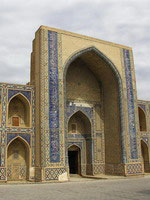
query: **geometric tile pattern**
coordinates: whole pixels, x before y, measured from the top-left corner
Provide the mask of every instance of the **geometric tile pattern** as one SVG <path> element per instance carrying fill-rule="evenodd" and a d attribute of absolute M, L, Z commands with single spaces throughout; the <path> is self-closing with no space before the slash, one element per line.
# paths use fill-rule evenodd
<path fill-rule="evenodd" d="M 67 117 L 69 118 L 75 113 L 79 111 L 81 111 L 85 114 L 86 114 L 87 117 L 92 120 L 93 116 L 93 108 L 92 107 L 76 106 L 72 101 L 72 103 L 70 106 L 68 102 L 67 109 Z"/>
<path fill-rule="evenodd" d="M 27 170 L 26 166 L 20 166 L 20 172 L 19 173 L 20 179 L 24 179 L 25 181 L 26 177 L 26 174 Z"/>
<path fill-rule="evenodd" d="M 126 166 L 127 174 L 141 174 L 143 171 L 143 167 L 141 163 L 137 163 L 133 164 L 127 164 Z"/>
<path fill-rule="evenodd" d="M 57 55 L 58 57 L 57 42 L 57 33 L 55 32 L 48 31 L 48 55 L 49 83 L 49 120 L 50 138 L 50 161 L 51 163 L 60 162 L 60 156 L 59 137 L 59 105 L 58 86 L 58 60 Z"/>
<path fill-rule="evenodd" d="M 7 144 L 13 139 L 17 137 L 18 136 L 19 136 L 26 140 L 29 145 L 30 145 L 30 138 L 31 138 L 30 134 L 25 134 L 17 133 L 13 134 L 15 133 L 7 133 Z"/>
<path fill-rule="evenodd" d="M 72 146 L 74 145 L 77 146 L 81 149 L 82 149 L 83 144 L 82 140 L 81 142 L 77 142 L 73 141 L 72 142 L 68 142 L 67 145 L 67 149 Z"/>
<path fill-rule="evenodd" d="M 105 174 L 105 164 L 99 164 L 101 163 L 97 164 L 94 164 L 93 173 L 96 174 Z"/>
<path fill-rule="evenodd" d="M 6 154 L 7 142 L 9 142 L 14 138 L 18 136 L 22 137 L 24 139 L 30 144 L 31 140 L 32 142 L 31 146 L 32 152 L 32 166 L 34 166 L 35 162 L 35 120 L 34 115 L 35 111 L 34 94 L 34 90 L 33 86 L 27 85 L 19 85 L 3 83 L 0 83 L 1 96 L 2 114 L 2 120 L 0 130 L 0 166 L 2 167 L 6 167 Z M 13 95 L 19 94 L 17 93 L 22 93 L 30 102 L 31 107 L 32 105 L 32 127 L 30 128 L 11 127 L 7 127 L 6 120 L 7 114 L 8 94 L 10 99 Z"/>
<path fill-rule="evenodd" d="M 0 180 L 6 180 L 6 168 L 0 168 Z"/>
<path fill-rule="evenodd" d="M 143 137 L 142 135 L 141 139 L 148 145 L 148 141 L 150 139 L 147 137 Z"/>
<path fill-rule="evenodd" d="M 59 176 L 60 175 L 66 172 L 66 169 L 64 168 L 51 168 L 53 169 L 49 168 L 46 168 L 45 171 L 45 179 L 46 181 L 53 180 L 58 180 Z"/>
<path fill-rule="evenodd" d="M 138 104 L 138 106 L 144 110 L 145 112 L 146 110 L 146 106 L 142 104 Z"/>
<path fill-rule="evenodd" d="M 49 82 L 48 77 L 49 73 L 48 68 L 48 32 L 44 30 L 41 30 L 41 39 L 43 44 L 41 48 L 41 57 L 40 76 L 40 80 L 39 78 L 40 84 L 40 90 L 42 91 L 39 98 L 40 108 L 40 124 L 38 128 L 40 129 L 41 137 L 41 166 L 49 166 L 50 158 L 50 145 L 49 122 Z M 39 174 L 38 178 L 36 177 L 37 179 L 41 176 L 39 170 L 40 169 L 36 169 L 38 175 Z"/>
<path fill-rule="evenodd" d="M 7 166 L 7 180 L 11 180 L 12 174 L 11 165 Z"/>
<path fill-rule="evenodd" d="M 137 149 L 136 132 L 135 115 L 134 97 L 133 88 L 132 77 L 131 66 L 130 59 L 130 55 L 129 50 L 125 49 L 123 49 L 124 61 L 125 72 L 126 78 L 127 97 L 128 109 L 128 117 L 129 129 L 130 147 L 131 155 L 131 159 L 137 159 L 138 157 Z"/>
<path fill-rule="evenodd" d="M 31 91 L 27 91 L 15 90 L 8 90 L 8 100 L 9 102 L 10 98 L 19 93 L 23 94 L 30 102 L 31 100 Z"/>

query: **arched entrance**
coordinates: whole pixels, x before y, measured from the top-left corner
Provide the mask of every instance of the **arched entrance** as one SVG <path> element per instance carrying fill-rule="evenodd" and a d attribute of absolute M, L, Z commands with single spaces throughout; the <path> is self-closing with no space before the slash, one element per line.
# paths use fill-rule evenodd
<path fill-rule="evenodd" d="M 79 147 L 75 145 L 74 145 L 70 147 L 69 146 L 68 153 L 68 158 L 69 170 L 70 174 L 79 174 L 80 176 L 81 172 L 81 152 Z"/>
<path fill-rule="evenodd" d="M 123 126 L 124 122 L 123 117 L 124 114 L 122 108 L 122 83 L 120 75 L 118 71 L 111 61 L 97 49 L 95 47 L 92 47 L 82 50 L 71 57 L 66 64 L 64 73 L 65 97 L 65 107 L 72 105 L 75 107 L 85 107 L 90 105 L 94 111 L 94 125 L 93 127 L 96 140 L 94 142 L 97 144 L 92 144 L 95 149 L 93 153 L 95 157 L 91 158 L 96 165 L 99 171 L 101 167 L 97 166 L 105 163 L 105 169 L 104 169 L 106 173 L 114 173 L 114 168 L 121 163 L 125 162 L 126 158 L 126 153 L 124 140 L 121 138 L 124 138 Z M 90 152 L 93 149 L 88 148 Z"/>
<path fill-rule="evenodd" d="M 83 148 L 82 151 L 83 151 L 82 156 L 81 158 L 81 154 L 79 155 L 80 150 L 79 147 L 77 152 L 77 149 L 75 153 L 75 151 L 68 153 L 68 156 L 72 155 L 73 156 L 74 154 L 74 159 L 70 159 L 72 158 L 70 156 L 69 162 L 76 162 L 77 164 L 77 160 L 80 161 L 82 160 L 81 167 L 85 166 L 85 171 L 84 173 L 88 175 L 92 175 L 92 146 L 91 127 L 91 123 L 87 116 L 82 112 L 80 111 L 78 111 L 72 115 L 69 120 L 68 125 L 68 138 L 69 138 L 76 143 L 79 142 L 83 144 Z M 78 174 L 80 174 L 79 171 L 82 171 L 78 169 Z M 74 134 L 74 140 L 72 137 Z M 73 164 L 69 163 L 70 166 Z M 77 166 L 77 165 L 78 164 L 74 165 Z M 78 156 L 78 160 L 77 158 Z M 79 139 L 76 139 L 77 138 Z"/>
<path fill-rule="evenodd" d="M 19 137 L 15 139 L 9 144 L 7 151 L 7 176 L 9 181 L 15 181 L 28 180 L 29 174 L 29 149 L 25 141 L 24 141 Z"/>
<path fill-rule="evenodd" d="M 147 131 L 146 122 L 146 117 L 144 111 L 139 107 L 138 107 L 139 121 L 140 132 L 141 131 Z"/>
<path fill-rule="evenodd" d="M 150 172 L 150 168 L 149 157 L 148 147 L 146 143 L 142 140 L 141 141 L 141 152 L 142 150 L 141 154 L 142 152 L 142 156 L 144 167 L 144 172 Z"/>

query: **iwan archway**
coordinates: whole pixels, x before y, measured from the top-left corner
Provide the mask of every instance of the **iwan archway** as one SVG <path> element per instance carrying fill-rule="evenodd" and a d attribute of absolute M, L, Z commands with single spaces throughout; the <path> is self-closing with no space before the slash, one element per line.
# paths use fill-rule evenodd
<path fill-rule="evenodd" d="M 8 144 L 7 153 L 7 173 L 8 181 L 24 181 L 29 179 L 29 156 L 30 154 L 29 147 L 26 141 L 21 138 L 22 137 L 18 137 L 16 138 Z"/>
<path fill-rule="evenodd" d="M 91 155 L 91 159 L 93 174 L 100 173 L 114 173 L 114 168 L 118 165 L 122 163 L 126 160 L 124 140 L 122 138 L 124 137 L 123 132 L 123 127 L 124 119 L 123 121 L 122 102 L 122 82 L 119 73 L 116 68 L 110 60 L 103 54 L 99 50 L 94 47 L 90 47 L 74 54 L 69 60 L 66 65 L 64 74 L 65 96 L 65 109 L 69 110 L 74 109 L 79 109 L 81 108 L 89 112 L 89 108 L 93 114 L 89 113 L 91 120 L 93 123 L 91 128 L 92 132 Z M 86 166 L 84 170 L 85 175 L 86 173 Z"/>

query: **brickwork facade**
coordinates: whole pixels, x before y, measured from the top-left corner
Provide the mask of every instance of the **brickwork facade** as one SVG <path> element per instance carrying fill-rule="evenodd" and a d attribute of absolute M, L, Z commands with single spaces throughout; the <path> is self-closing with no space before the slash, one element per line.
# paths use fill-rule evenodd
<path fill-rule="evenodd" d="M 0 84 L 0 181 L 16 180 L 45 181 L 67 181 L 71 173 L 77 173 L 81 175 L 96 175 L 103 174 L 122 175 L 126 176 L 133 175 L 140 175 L 150 171 L 149 155 L 150 143 L 149 136 L 150 102 L 137 100 L 137 95 L 132 50 L 132 48 L 68 32 L 47 27 L 41 26 L 35 34 L 35 38 L 33 41 L 33 50 L 31 56 L 31 79 L 29 85 Z"/>

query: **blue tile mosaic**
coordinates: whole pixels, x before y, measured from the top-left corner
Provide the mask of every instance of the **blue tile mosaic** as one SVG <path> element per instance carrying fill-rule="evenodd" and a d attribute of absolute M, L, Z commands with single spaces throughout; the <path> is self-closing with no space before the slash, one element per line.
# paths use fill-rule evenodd
<path fill-rule="evenodd" d="M 93 120 L 93 108 L 92 107 L 88 107 L 76 106 L 73 102 L 72 105 L 69 105 L 69 101 L 67 104 L 67 117 L 68 119 L 75 113 L 79 111 L 81 111 L 91 120 Z"/>
<path fill-rule="evenodd" d="M 31 138 L 30 134 L 26 134 L 18 133 L 19 134 L 15 133 L 7 133 L 7 144 L 12 140 L 17 137 L 19 136 L 23 138 L 25 141 L 26 139 L 26 141 L 30 146 L 30 136 Z"/>
<path fill-rule="evenodd" d="M 53 163 L 60 162 L 60 154 L 59 135 L 59 103 L 58 84 L 58 58 L 57 39 L 57 34 L 56 32 L 48 31 L 48 59 L 49 79 L 49 119 L 50 139 L 50 162 Z"/>
<path fill-rule="evenodd" d="M 72 146 L 74 145 L 79 147 L 81 150 L 83 145 L 82 142 L 68 142 L 67 145 L 67 149 Z M 67 153 L 68 153 L 68 152 L 67 151 Z"/>
<path fill-rule="evenodd" d="M 142 137 L 142 139 L 148 146 L 148 142 L 149 138 L 147 137 Z"/>
<path fill-rule="evenodd" d="M 10 98 L 19 93 L 23 94 L 31 103 L 31 91 L 27 91 L 17 90 L 8 90 L 8 100 L 9 102 Z"/>
<path fill-rule="evenodd" d="M 145 112 L 146 110 L 146 106 L 142 104 L 138 104 L 138 106 L 144 110 Z"/>
<path fill-rule="evenodd" d="M 85 135 L 79 134 L 75 134 L 71 133 L 73 134 L 68 134 L 68 138 L 77 139 L 77 138 L 80 139 L 91 138 L 91 134 L 83 134 Z"/>
<path fill-rule="evenodd" d="M 129 50 L 125 49 L 123 49 L 124 61 L 125 72 L 126 78 L 127 95 L 128 111 L 129 129 L 130 144 L 131 154 L 131 159 L 137 159 L 138 157 L 137 149 L 136 132 L 135 115 L 134 98 L 133 88 L 132 81 L 131 63 L 130 62 L 130 54 Z"/>

